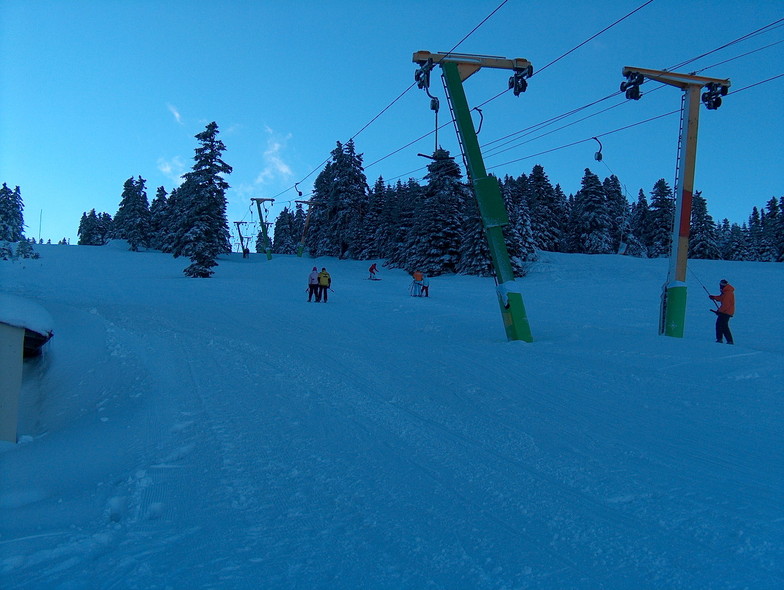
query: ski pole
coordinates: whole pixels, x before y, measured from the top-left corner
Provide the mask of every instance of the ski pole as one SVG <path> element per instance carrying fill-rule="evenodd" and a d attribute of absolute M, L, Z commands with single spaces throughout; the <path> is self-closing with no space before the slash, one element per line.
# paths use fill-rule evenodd
<path fill-rule="evenodd" d="M 699 279 L 695 273 L 689 268 L 689 270 L 697 281 L 702 287 L 704 291 L 708 294 L 709 298 L 711 298 L 711 294 L 705 286 Z M 716 301 L 711 299 L 718 309 L 720 307 L 719 303 Z"/>

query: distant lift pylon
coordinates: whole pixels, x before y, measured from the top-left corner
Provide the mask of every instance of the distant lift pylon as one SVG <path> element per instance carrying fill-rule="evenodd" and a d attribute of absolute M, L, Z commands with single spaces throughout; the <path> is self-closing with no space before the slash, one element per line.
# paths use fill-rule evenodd
<path fill-rule="evenodd" d="M 508 340 L 521 340 L 529 342 L 533 340 L 521 293 L 518 288 L 503 233 L 503 227 L 510 222 L 497 180 L 487 174 L 462 82 L 483 67 L 513 70 L 514 74 L 509 78 L 509 86 L 516 96 L 527 89 L 527 80 L 534 72 L 529 60 L 521 58 L 509 59 L 500 57 L 419 51 L 413 54 L 413 61 L 421 67 L 414 75 L 419 87 L 425 89 L 429 86 L 430 72 L 435 65 L 439 65 L 442 71 L 448 102 L 454 117 L 458 136 L 476 197 L 497 280 L 497 295 Z"/>
<path fill-rule="evenodd" d="M 275 200 L 271 198 L 251 198 L 251 201 L 256 203 L 259 216 L 264 251 L 268 260 L 272 259 L 271 247 L 272 247 L 271 241 L 269 235 L 269 224 L 267 221 L 267 210 L 265 205 L 264 211 L 262 214 L 262 204 L 267 202 L 271 203 Z"/>

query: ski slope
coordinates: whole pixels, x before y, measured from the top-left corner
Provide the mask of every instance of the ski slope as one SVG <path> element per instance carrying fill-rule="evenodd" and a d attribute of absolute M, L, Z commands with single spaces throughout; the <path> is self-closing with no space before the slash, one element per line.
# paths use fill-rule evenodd
<path fill-rule="evenodd" d="M 0 263 L 0 293 L 26 297 L 51 314 L 55 334 L 41 359 L 26 361 L 19 420 L 20 444 L 0 444 L 0 587 L 7 589 L 157 588 L 490 589 L 536 588 L 780 588 L 784 582 L 784 452 L 782 442 L 784 379 L 784 314 L 777 299 L 784 290 L 784 264 L 692 260 L 684 339 L 657 336 L 658 303 L 668 261 L 544 253 L 521 284 L 535 343 L 506 342 L 492 279 L 451 275 L 431 279 L 430 298 L 409 297 L 410 276 L 382 267 L 379 281 L 366 281 L 369 262 L 235 254 L 221 258 L 213 279 L 184 278 L 186 261 L 156 252 L 129 252 L 122 241 L 103 247 L 38 245 L 41 259 Z M 715 294 L 722 277 L 736 286 L 735 346 L 714 343 L 712 305 L 697 279 Z M 329 269 L 334 286 L 328 303 L 306 303 L 306 278 L 313 265 Z"/>

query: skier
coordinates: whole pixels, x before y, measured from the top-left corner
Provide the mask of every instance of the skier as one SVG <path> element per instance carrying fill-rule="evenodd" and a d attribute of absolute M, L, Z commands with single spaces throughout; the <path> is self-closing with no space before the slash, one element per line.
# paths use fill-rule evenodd
<path fill-rule="evenodd" d="M 727 279 L 722 279 L 719 284 L 720 286 L 720 295 L 709 295 L 709 298 L 720 303 L 720 307 L 716 310 L 710 310 L 717 315 L 716 326 L 716 343 L 722 343 L 725 337 L 728 344 L 734 344 L 733 337 L 729 327 L 729 321 L 735 312 L 735 304 L 734 287 L 728 283 Z"/>
<path fill-rule="evenodd" d="M 411 296 L 421 297 L 423 293 L 424 283 L 424 274 L 420 271 L 416 270 L 413 274 L 413 282 L 411 286 Z"/>
<path fill-rule="evenodd" d="M 369 279 L 372 280 L 377 280 L 375 275 L 378 271 L 376 262 L 374 263 L 370 266 L 369 271 L 370 274 Z"/>
<path fill-rule="evenodd" d="M 319 274 L 317 269 L 318 268 L 314 266 L 308 278 L 308 302 L 310 302 L 315 295 L 316 302 L 320 302 L 319 291 L 318 287 L 319 285 L 319 279 L 318 281 Z"/>
<path fill-rule="evenodd" d="M 331 277 L 324 266 L 319 274 L 318 272 L 318 287 L 317 302 L 324 301 L 322 302 L 327 302 L 328 296 L 328 290 L 331 286 Z"/>

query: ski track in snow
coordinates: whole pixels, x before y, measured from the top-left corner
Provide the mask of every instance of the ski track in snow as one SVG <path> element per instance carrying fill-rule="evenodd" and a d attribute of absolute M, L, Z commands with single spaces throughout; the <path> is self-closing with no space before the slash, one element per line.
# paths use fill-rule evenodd
<path fill-rule="evenodd" d="M 306 303 L 301 288 L 312 262 L 287 256 L 243 265 L 236 256 L 221 262 L 214 280 L 179 279 L 179 261 L 154 253 L 128 253 L 112 247 L 43 249 L 45 255 L 83 254 L 85 263 L 115 265 L 101 280 L 47 282 L 48 275 L 0 267 L 4 281 L 44 303 L 59 324 L 49 353 L 25 369 L 24 442 L 0 455 L 0 508 L 15 515 L 0 518 L 0 583 L 9 588 L 772 588 L 782 584 L 782 448 L 771 448 L 781 429 L 781 350 L 718 347 L 708 341 L 651 337 L 656 316 L 641 320 L 636 296 L 656 307 L 658 277 L 650 262 L 611 257 L 545 259 L 523 285 L 537 343 L 505 343 L 491 286 L 475 277 L 435 278 L 431 300 L 407 297 L 407 278 L 400 271 L 385 271 L 385 282 L 363 282 L 365 262 L 326 260 L 336 284 L 328 304 Z M 590 316 L 575 312 L 569 294 L 576 290 L 597 308 Z M 605 271 L 634 266 L 638 278 L 614 282 Z M 620 309 L 599 295 L 612 283 Z M 37 473 L 26 465 L 50 467 L 51 473 Z M 731 387 L 714 389 L 716 376 Z"/>

